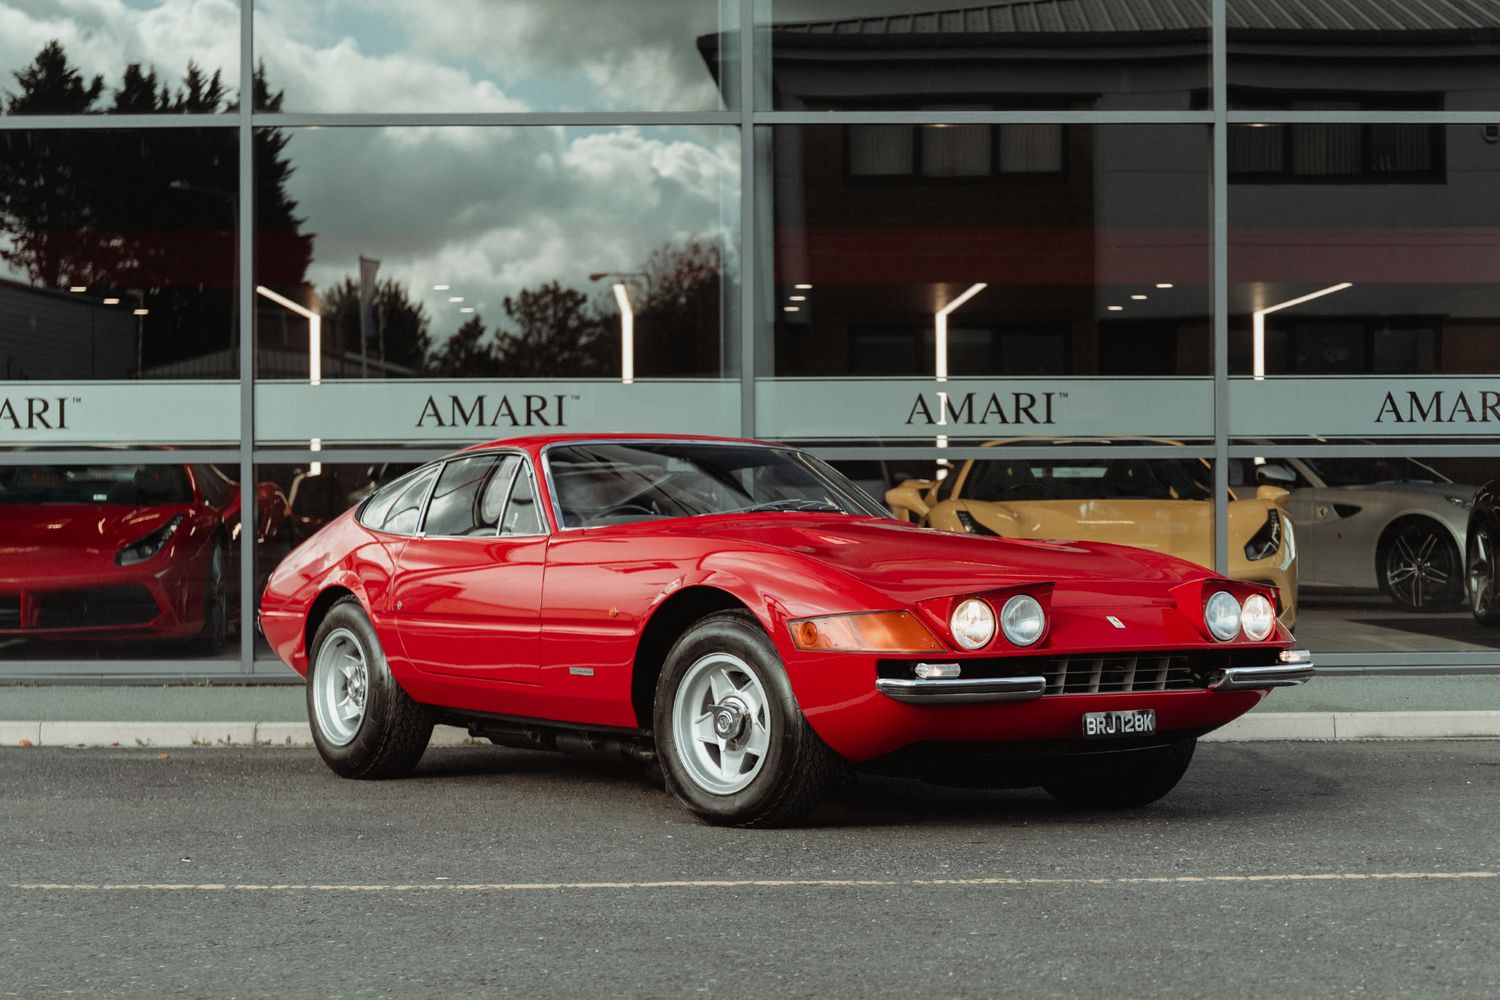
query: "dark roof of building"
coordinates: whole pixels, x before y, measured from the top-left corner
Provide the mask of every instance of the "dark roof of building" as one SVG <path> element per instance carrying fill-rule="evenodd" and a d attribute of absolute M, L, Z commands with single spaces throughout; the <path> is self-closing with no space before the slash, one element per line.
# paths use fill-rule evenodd
<path fill-rule="evenodd" d="M 1210 23 L 1210 0 L 1008 0 L 979 6 L 907 14 L 772 24 L 775 33 L 825 36 L 1075 34 L 1205 31 Z M 1492 31 L 1500 27 L 1500 4 L 1493 0 L 1230 0 L 1227 26 L 1232 32 L 1320 32 L 1356 33 L 1429 31 L 1448 32 Z"/>

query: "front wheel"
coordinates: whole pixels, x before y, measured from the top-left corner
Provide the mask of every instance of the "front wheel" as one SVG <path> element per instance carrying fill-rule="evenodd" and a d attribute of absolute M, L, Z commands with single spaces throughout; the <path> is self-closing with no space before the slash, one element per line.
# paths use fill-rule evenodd
<path fill-rule="evenodd" d="M 1381 579 L 1385 589 L 1395 604 L 1407 611 L 1426 611 L 1446 609 L 1460 602 L 1462 569 L 1457 548 L 1441 527 L 1429 521 L 1412 521 L 1395 531 L 1385 542 L 1380 557 Z"/>
<path fill-rule="evenodd" d="M 740 611 L 709 615 L 689 629 L 670 650 L 657 685 L 653 716 L 657 747 L 667 787 L 691 813 L 716 825 L 765 826 L 791 825 L 804 819 L 826 794 L 841 771 L 841 759 L 822 742 L 803 717 L 775 648 L 753 617 Z"/>
<path fill-rule="evenodd" d="M 1065 805 L 1078 808 L 1117 809 L 1141 807 L 1162 798 L 1176 786 L 1190 764 L 1197 741 L 1191 738 L 1171 745 L 1066 761 L 1043 786 L 1046 791 Z"/>
<path fill-rule="evenodd" d="M 414 768 L 428 745 L 434 724 L 430 711 L 407 696 L 391 673 L 376 634 L 357 600 L 351 597 L 336 603 L 320 626 L 313 641 L 306 691 L 312 734 L 319 753 L 332 771 L 344 777 L 370 779 L 400 776 Z"/>
<path fill-rule="evenodd" d="M 1485 527 L 1475 527 L 1468 536 L 1467 578 L 1471 612 L 1476 622 L 1485 625 L 1500 625 L 1500 611 L 1495 590 L 1494 563 L 1494 541 L 1489 529 Z"/>

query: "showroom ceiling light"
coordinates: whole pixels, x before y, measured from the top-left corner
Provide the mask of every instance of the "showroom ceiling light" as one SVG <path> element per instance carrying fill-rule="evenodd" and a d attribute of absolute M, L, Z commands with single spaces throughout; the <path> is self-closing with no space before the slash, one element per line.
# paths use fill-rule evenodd
<path fill-rule="evenodd" d="M 308 320 L 309 327 L 308 348 L 309 385 L 319 385 L 321 381 L 321 315 L 273 291 L 265 286 L 256 286 L 256 293 Z"/>
<path fill-rule="evenodd" d="M 119 305 L 121 300 L 117 297 L 107 297 L 102 300 L 104 305 Z"/>
<path fill-rule="evenodd" d="M 813 288 L 812 284 L 800 283 L 793 286 L 795 289 L 802 290 L 809 290 Z"/>
<path fill-rule="evenodd" d="M 432 287 L 434 291 L 447 291 L 450 289 L 450 285 L 446 284 L 434 284 Z"/>
<path fill-rule="evenodd" d="M 1264 347 L 1265 331 L 1265 315 L 1308 302 L 1353 287 L 1351 282 L 1343 282 L 1301 296 L 1253 311 L 1253 380 L 1263 380 L 1265 376 L 1265 351 Z"/>
<path fill-rule="evenodd" d="M 958 296 L 936 311 L 935 316 L 935 373 L 938 381 L 946 381 L 948 376 L 948 316 L 957 309 L 987 287 L 987 283 L 980 282 L 972 285 Z"/>
<path fill-rule="evenodd" d="M 1171 283 L 1156 283 L 1155 287 L 1158 289 L 1170 289 L 1175 286 Z"/>
<path fill-rule="evenodd" d="M 1116 312 L 1123 311 L 1124 307 L 1120 305 L 1107 305 L 1107 310 L 1111 312 Z"/>
<path fill-rule="evenodd" d="M 634 380 L 634 351 L 633 310 L 625 284 L 617 282 L 613 286 L 613 293 L 621 313 L 621 382 L 630 385 Z"/>
<path fill-rule="evenodd" d="M 800 307 L 798 306 L 789 305 L 783 307 L 783 312 L 793 313 L 800 312 Z"/>
<path fill-rule="evenodd" d="M 1146 301 L 1149 297 L 1145 294 L 1133 294 L 1129 297 L 1133 300 L 1138 301 Z"/>
<path fill-rule="evenodd" d="M 807 301 L 808 297 L 805 295 L 792 295 L 788 297 L 790 302 L 800 302 Z"/>
<path fill-rule="evenodd" d="M 149 309 L 144 307 L 140 308 L 132 309 L 132 314 L 136 316 L 145 316 L 149 314 Z"/>
<path fill-rule="evenodd" d="M 471 314 L 475 312 L 475 307 L 470 307 L 466 306 L 460 308 L 459 312 L 462 314 Z"/>
<path fill-rule="evenodd" d="M 464 301 L 464 297 L 460 296 L 449 296 L 447 300 L 451 303 L 460 303 Z"/>
<path fill-rule="evenodd" d="M 88 291 L 87 286 L 80 285 L 69 286 L 69 291 L 73 293 L 82 293 Z"/>

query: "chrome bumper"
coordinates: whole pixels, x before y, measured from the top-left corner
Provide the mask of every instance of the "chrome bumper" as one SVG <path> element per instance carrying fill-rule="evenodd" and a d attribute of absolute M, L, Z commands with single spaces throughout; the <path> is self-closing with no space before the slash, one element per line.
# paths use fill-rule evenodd
<path fill-rule="evenodd" d="M 933 704 L 963 702 L 998 702 L 1031 700 L 1040 697 L 1046 690 L 1046 679 L 1041 676 L 1021 676 L 1017 677 L 970 679 L 912 679 L 880 678 L 876 679 L 876 691 L 898 701 L 915 704 Z"/>
<path fill-rule="evenodd" d="M 1271 665 L 1228 668 L 1209 685 L 1210 690 L 1225 691 L 1295 686 L 1304 683 L 1313 677 L 1316 671 L 1307 650 L 1287 650 L 1282 653 L 1283 662 Z"/>

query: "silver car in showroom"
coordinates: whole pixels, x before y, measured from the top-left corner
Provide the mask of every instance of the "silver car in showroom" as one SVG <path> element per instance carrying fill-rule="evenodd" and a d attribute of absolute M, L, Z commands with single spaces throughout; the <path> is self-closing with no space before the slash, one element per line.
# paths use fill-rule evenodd
<path fill-rule="evenodd" d="M 1468 514 L 1478 487 L 1458 484 L 1413 458 L 1260 458 L 1241 462 L 1235 472 L 1240 481 L 1280 486 L 1291 492 L 1283 502 L 1297 526 L 1300 586 L 1304 593 L 1325 589 L 1378 589 L 1402 609 L 1413 611 L 1450 610 L 1466 600 L 1464 559 Z"/>

